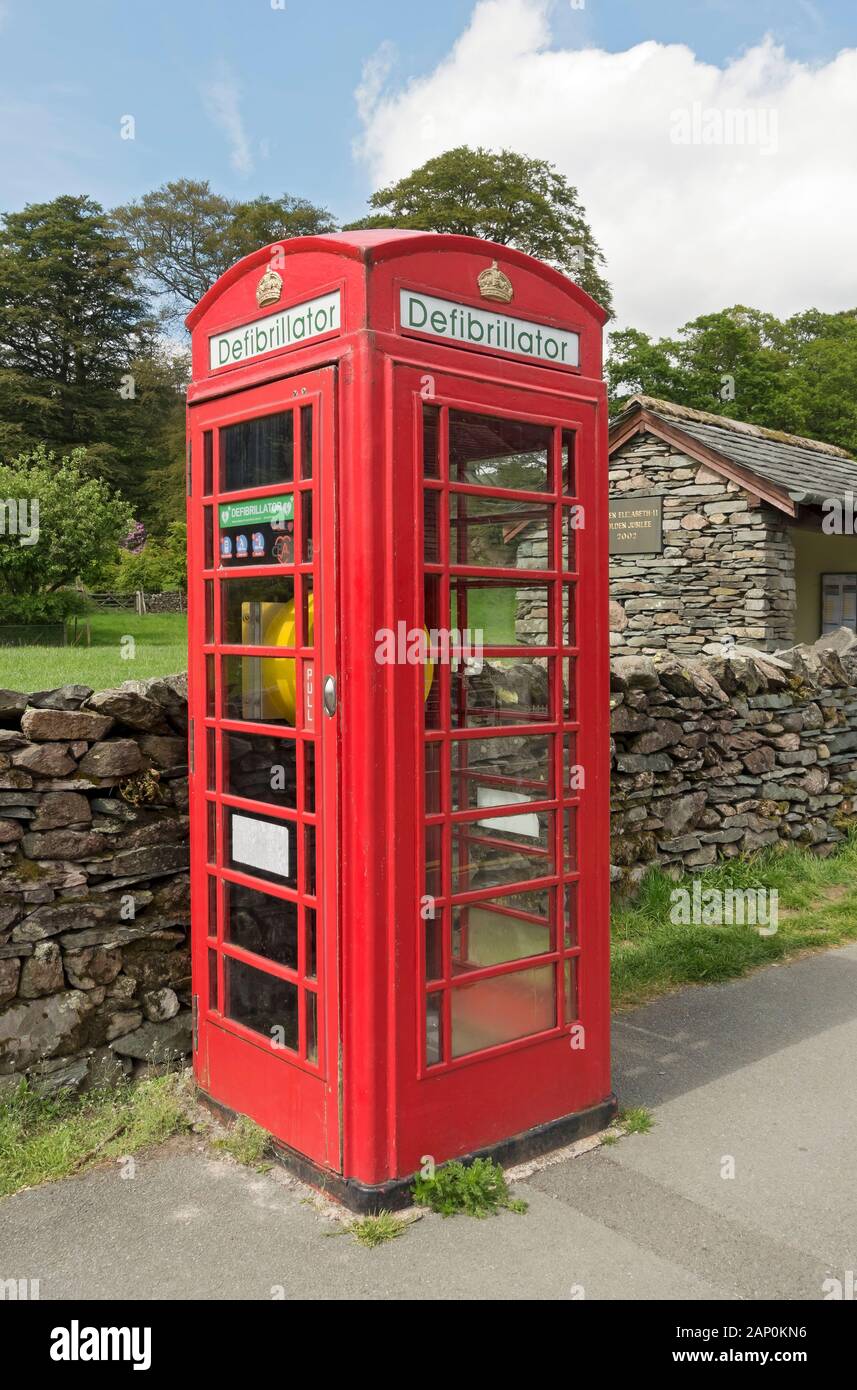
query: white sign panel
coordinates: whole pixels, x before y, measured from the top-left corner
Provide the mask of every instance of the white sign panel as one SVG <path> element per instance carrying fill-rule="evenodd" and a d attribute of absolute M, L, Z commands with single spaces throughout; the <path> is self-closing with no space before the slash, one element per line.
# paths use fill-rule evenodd
<path fill-rule="evenodd" d="M 286 877 L 289 873 L 289 825 L 284 821 L 264 821 L 233 813 L 231 819 L 231 856 L 233 860 L 254 868 Z"/>
<path fill-rule="evenodd" d="M 243 325 L 223 333 L 213 335 L 209 340 L 211 370 L 240 363 L 274 350 L 297 346 L 332 331 L 341 329 L 341 296 L 338 290 L 325 295 L 280 311 L 247 325 Z"/>
<path fill-rule="evenodd" d="M 448 341 L 523 356 L 556 365 L 577 367 L 579 363 L 579 334 L 489 310 L 461 304 L 403 288 L 400 292 L 400 318 L 402 331 L 415 331 Z"/>
<path fill-rule="evenodd" d="M 489 829 L 502 830 L 536 839 L 540 839 L 540 827 L 538 817 L 535 813 L 494 817 L 478 821 L 477 824 Z M 477 790 L 477 806 L 487 807 L 527 801 L 528 797 L 522 794 L 494 788 L 479 786 Z"/>

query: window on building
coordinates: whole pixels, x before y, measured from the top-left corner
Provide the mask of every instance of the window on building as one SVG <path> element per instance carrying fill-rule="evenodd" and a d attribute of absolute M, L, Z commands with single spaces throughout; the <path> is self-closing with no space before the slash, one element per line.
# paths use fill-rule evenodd
<path fill-rule="evenodd" d="M 822 574 L 821 579 L 821 623 L 822 635 L 833 632 L 843 626 L 857 632 L 857 574 L 839 573 L 841 574 Z"/>

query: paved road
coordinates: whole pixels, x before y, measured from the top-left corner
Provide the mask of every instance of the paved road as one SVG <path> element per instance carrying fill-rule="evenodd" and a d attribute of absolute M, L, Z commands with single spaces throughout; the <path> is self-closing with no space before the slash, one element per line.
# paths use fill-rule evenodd
<path fill-rule="evenodd" d="M 587 1299 L 821 1299 L 823 1280 L 857 1270 L 857 947 L 853 946 L 761 972 L 729 985 L 683 991 L 619 1019 L 615 1028 L 615 1085 L 624 1106 L 645 1105 L 655 1113 L 655 1129 L 540 1168 L 515 1184 L 530 1203 L 529 1213 L 480 1221 L 424 1217 L 400 1239 L 370 1251 L 357 1246 L 307 1200 L 308 1191 L 277 1172 L 261 1176 L 183 1142 L 139 1162 L 134 1180 L 122 1180 L 112 1168 L 21 1194 L 0 1203 L 0 1277 L 39 1278 L 41 1298 L 269 1299 L 281 1290 L 288 1299 L 567 1299 L 584 1294 Z"/>

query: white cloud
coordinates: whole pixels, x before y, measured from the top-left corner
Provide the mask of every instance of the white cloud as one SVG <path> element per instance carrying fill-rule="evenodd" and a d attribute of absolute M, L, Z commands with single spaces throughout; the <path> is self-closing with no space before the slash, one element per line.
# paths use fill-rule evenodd
<path fill-rule="evenodd" d="M 246 176 L 253 172 L 254 162 L 249 140 L 246 133 L 240 105 L 240 88 L 225 62 L 221 62 L 214 77 L 200 86 L 206 112 L 213 123 L 226 137 L 230 152 L 230 164 L 239 175 Z"/>
<path fill-rule="evenodd" d="M 623 52 L 551 48 L 550 0 L 478 0 L 466 30 L 433 72 L 390 90 L 364 83 L 361 99 L 363 136 L 359 146 L 373 189 L 394 180 L 443 150 L 462 143 L 511 148 L 552 161 L 577 186 L 597 239 L 605 252 L 619 320 L 655 332 L 670 332 L 690 318 L 740 301 L 784 315 L 812 305 L 832 311 L 857 304 L 854 245 L 857 222 L 857 49 L 845 50 L 824 65 L 794 62 L 769 37 L 720 68 L 701 61 L 686 45 L 645 42 Z M 745 144 L 711 141 L 744 127 Z M 707 143 L 679 143 L 683 125 L 690 140 Z M 757 142 L 746 143 L 754 121 Z"/>

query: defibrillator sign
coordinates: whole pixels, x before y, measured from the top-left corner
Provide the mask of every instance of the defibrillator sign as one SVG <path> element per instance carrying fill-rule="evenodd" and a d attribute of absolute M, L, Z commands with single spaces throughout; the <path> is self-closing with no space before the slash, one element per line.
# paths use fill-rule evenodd
<path fill-rule="evenodd" d="M 579 333 L 464 304 L 460 304 L 420 292 L 403 289 L 399 292 L 401 329 L 452 341 L 457 344 L 526 357 L 565 367 L 579 367 Z"/>
<path fill-rule="evenodd" d="M 341 328 L 341 296 L 338 290 L 306 302 L 287 308 L 251 323 L 214 335 L 209 339 L 210 369 L 214 370 L 248 360 L 275 350 L 298 346 L 318 337 Z"/>

